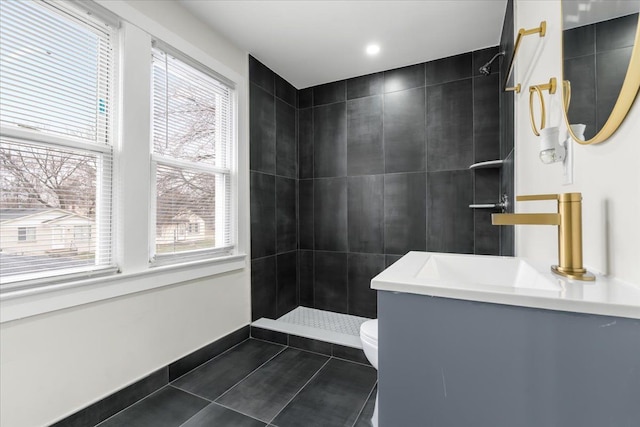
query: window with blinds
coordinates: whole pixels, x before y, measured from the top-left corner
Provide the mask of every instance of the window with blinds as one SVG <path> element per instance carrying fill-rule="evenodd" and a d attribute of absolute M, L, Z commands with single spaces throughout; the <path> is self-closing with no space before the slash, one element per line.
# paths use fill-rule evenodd
<path fill-rule="evenodd" d="M 88 13 L 58 1 L 3 1 L 0 13 L 0 272 L 3 289 L 23 284 L 30 279 L 49 279 L 54 276 L 112 268 L 112 147 L 114 27 Z"/>
<path fill-rule="evenodd" d="M 152 66 L 153 94 L 152 176 L 155 183 L 154 196 L 152 260 L 155 264 L 181 262 L 209 258 L 230 253 L 234 247 L 232 208 L 231 162 L 233 149 L 233 87 L 202 66 L 183 58 L 176 58 L 168 48 L 154 46 Z"/>

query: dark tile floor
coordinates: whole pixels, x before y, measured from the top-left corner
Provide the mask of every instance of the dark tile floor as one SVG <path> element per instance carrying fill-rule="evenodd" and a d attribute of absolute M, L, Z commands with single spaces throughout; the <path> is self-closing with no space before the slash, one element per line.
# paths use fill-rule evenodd
<path fill-rule="evenodd" d="M 178 378 L 166 386 L 101 423 L 99 427 L 149 427 L 198 427 L 202 426 L 221 427 L 315 427 L 369 427 L 375 399 L 377 376 L 375 369 L 369 366 L 256 339 L 248 339 L 219 356 Z"/>

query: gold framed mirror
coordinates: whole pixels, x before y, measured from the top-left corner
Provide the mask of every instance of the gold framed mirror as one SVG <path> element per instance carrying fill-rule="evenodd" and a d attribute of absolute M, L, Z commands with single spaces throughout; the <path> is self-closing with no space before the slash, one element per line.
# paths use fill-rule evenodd
<path fill-rule="evenodd" d="M 562 54 L 564 114 L 568 130 L 574 140 L 581 144 L 594 144 L 603 142 L 616 131 L 625 118 L 633 103 L 640 88 L 640 0 L 611 0 L 600 2 L 577 0 L 562 0 L 563 38 Z M 586 125 L 583 137 L 576 135 L 569 125 L 582 124 Z"/>

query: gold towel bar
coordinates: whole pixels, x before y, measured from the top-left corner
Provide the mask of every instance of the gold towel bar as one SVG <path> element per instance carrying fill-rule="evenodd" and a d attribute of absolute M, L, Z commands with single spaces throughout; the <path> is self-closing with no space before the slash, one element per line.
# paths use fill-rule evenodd
<path fill-rule="evenodd" d="M 543 38 L 546 34 L 546 21 L 541 21 L 540 25 L 541 26 L 526 30 L 528 29 L 521 28 L 518 32 L 516 40 L 514 44 L 514 50 L 509 65 L 506 77 L 504 81 L 504 91 L 512 91 L 520 94 L 521 87 L 520 83 L 512 87 L 506 87 L 512 72 L 516 56 L 519 49 L 522 38 L 527 35 L 538 34 Z"/>

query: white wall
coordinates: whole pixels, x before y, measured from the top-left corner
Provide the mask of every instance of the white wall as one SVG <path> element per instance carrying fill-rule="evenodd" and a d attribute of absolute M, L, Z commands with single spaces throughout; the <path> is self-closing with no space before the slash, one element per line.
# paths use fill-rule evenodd
<path fill-rule="evenodd" d="M 232 272 L 104 300 L 2 323 L 0 327 L 0 425 L 15 427 L 48 425 L 122 388 L 181 357 L 249 323 L 250 319 L 250 274 L 248 268 Z M 174 1 L 98 1 L 103 5 L 136 26 L 196 58 L 208 57 L 218 71 L 238 74 L 243 81 L 242 96 L 239 103 L 241 116 L 239 137 L 241 145 L 239 156 L 244 172 L 238 176 L 240 221 L 239 241 L 242 250 L 248 252 L 249 243 L 248 138 L 247 54 L 208 29 Z"/>
<path fill-rule="evenodd" d="M 625 121 L 617 132 L 604 143 L 588 146 L 573 143 L 574 159 L 574 184 L 562 186 L 562 168 L 560 164 L 544 165 L 538 158 L 538 139 L 532 132 L 529 122 L 529 96 L 528 89 L 530 85 L 548 82 L 551 76 L 561 81 L 561 0 L 536 1 L 532 0 L 516 0 L 516 28 L 534 28 L 544 19 L 548 24 L 546 37 L 528 36 L 523 39 L 522 48 L 517 58 L 516 76 L 523 86 L 522 94 L 516 95 L 516 194 L 579 192 L 583 193 L 583 238 L 584 262 L 587 268 L 604 273 L 631 283 L 640 284 L 640 169 L 640 103 L 637 99 Z M 557 260 L 557 228 L 549 226 L 516 226 L 516 255 L 552 261 Z M 515 209 L 520 212 L 542 212 L 555 210 L 555 202 L 520 202 Z M 564 124 L 560 114 L 561 93 L 545 96 L 545 100 L 552 105 L 549 126 Z"/>

